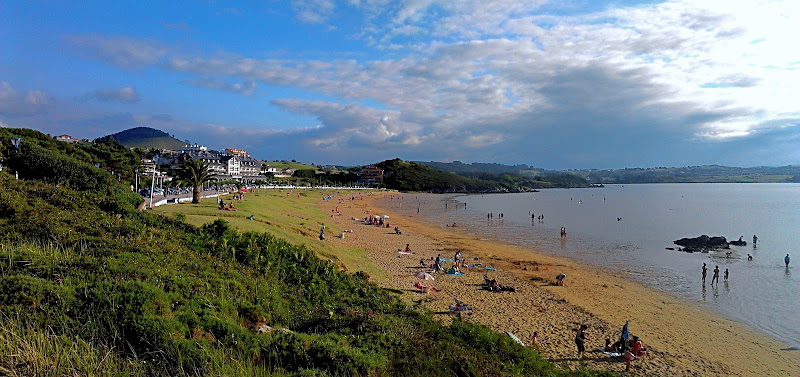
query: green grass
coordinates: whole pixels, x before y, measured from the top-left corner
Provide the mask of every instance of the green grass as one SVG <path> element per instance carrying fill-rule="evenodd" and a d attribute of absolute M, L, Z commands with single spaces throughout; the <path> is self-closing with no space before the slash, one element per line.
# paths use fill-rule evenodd
<path fill-rule="evenodd" d="M 316 169 L 316 166 L 312 165 L 309 165 L 297 162 L 282 162 L 266 161 L 262 161 L 265 163 L 280 170 L 281 169 L 288 169 L 286 168 L 293 169 Z"/>
<path fill-rule="evenodd" d="M 245 199 L 233 201 L 231 195 L 222 196 L 225 203 L 234 203 L 237 211 L 219 211 L 216 198 L 206 198 L 199 204 L 189 204 L 167 205 L 154 208 L 153 212 L 172 217 L 184 215 L 187 223 L 197 226 L 201 226 L 222 218 L 235 229 L 244 232 L 251 231 L 268 233 L 285 240 L 294 245 L 305 246 L 315 251 L 320 258 L 331 261 L 348 271 L 366 271 L 370 276 L 380 279 L 389 277 L 371 262 L 363 250 L 339 246 L 317 239 L 321 225 L 326 225 L 326 233 L 329 238 L 339 234 L 342 230 L 329 221 L 329 216 L 318 209 L 317 204 L 328 191 L 313 189 L 294 190 L 291 195 L 286 195 L 290 190 L 268 189 L 259 189 L 258 192 L 246 194 Z M 254 215 L 255 222 L 248 219 L 249 215 Z"/>

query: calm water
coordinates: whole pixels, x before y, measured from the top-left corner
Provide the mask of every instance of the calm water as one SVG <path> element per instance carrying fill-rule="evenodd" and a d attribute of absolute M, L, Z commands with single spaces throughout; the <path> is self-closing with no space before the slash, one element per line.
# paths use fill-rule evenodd
<path fill-rule="evenodd" d="M 710 309 L 795 346 L 800 346 L 800 202 L 800 184 L 653 184 L 649 185 L 611 185 L 604 188 L 543 190 L 538 193 L 475 195 L 459 196 L 445 204 L 445 196 L 408 194 L 404 196 L 402 210 L 412 215 L 419 215 L 441 224 L 454 222 L 481 238 L 501 240 L 616 270 L 628 272 L 630 276 L 652 287 L 670 292 L 687 301 L 707 305 Z M 685 237 L 696 237 L 703 234 L 726 237 L 730 241 L 743 236 L 749 245 L 742 247 L 732 246 L 731 255 L 696 253 L 692 254 L 664 249 L 675 246 L 671 241 Z M 715 264 L 720 266 L 722 282 L 726 268 L 730 271 L 730 279 L 712 287 L 710 282 Z M 701 281 L 701 265 L 705 262 L 709 269 L 706 285 Z M 787 269 L 782 259 L 788 252 L 793 260 Z M 568 237 L 562 240 L 558 233 L 562 226 L 567 228 Z M 545 221 L 531 220 L 531 213 L 545 215 Z M 752 245 L 753 234 L 758 236 L 757 248 Z M 753 255 L 753 261 L 748 261 L 747 254 Z M 493 218 L 487 219 L 487 213 L 493 213 Z"/>

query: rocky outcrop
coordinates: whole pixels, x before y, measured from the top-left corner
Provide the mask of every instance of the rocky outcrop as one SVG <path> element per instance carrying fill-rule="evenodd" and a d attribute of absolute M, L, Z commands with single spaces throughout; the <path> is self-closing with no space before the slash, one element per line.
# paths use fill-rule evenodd
<path fill-rule="evenodd" d="M 700 237 L 692 238 L 684 238 L 674 241 L 674 244 L 683 247 L 682 251 L 691 252 L 707 252 L 716 249 L 729 249 L 729 243 L 726 238 L 721 236 L 715 237 L 710 237 L 706 235 L 701 235 Z"/>

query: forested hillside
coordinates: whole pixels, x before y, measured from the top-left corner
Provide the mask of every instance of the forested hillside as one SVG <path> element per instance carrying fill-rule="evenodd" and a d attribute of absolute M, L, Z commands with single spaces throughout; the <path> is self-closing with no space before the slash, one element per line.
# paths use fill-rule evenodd
<path fill-rule="evenodd" d="M 493 169 L 499 166 L 492 166 L 492 172 L 481 171 L 481 169 L 457 169 L 460 173 L 440 170 L 427 165 L 429 163 L 409 162 L 396 159 L 382 162 L 376 165 L 385 170 L 387 176 L 385 180 L 386 187 L 406 191 L 455 192 L 523 192 L 541 188 L 588 187 L 585 179 L 575 174 L 557 172 L 542 174 L 495 173 L 495 170 L 509 170 L 507 169 Z M 437 166 L 444 166 L 440 164 L 433 164 Z"/>

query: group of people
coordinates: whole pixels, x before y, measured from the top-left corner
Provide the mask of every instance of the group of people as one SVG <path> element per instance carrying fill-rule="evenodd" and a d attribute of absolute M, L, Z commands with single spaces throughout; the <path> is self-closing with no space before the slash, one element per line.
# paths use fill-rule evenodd
<path fill-rule="evenodd" d="M 236 211 L 237 209 L 232 202 L 228 204 L 225 204 L 224 200 L 220 199 L 219 201 L 219 205 L 218 209 L 221 210 L 232 211 Z"/>
<path fill-rule="evenodd" d="M 719 284 L 719 280 L 720 270 L 718 265 L 714 267 L 711 285 L 714 285 L 715 283 Z M 702 270 L 702 279 L 703 283 L 705 283 L 707 274 L 707 268 L 706 263 L 703 263 Z M 727 281 L 729 277 L 729 270 L 725 268 L 724 276 L 724 280 Z"/>
<path fill-rule="evenodd" d="M 511 286 L 503 285 L 499 284 L 496 279 L 489 279 L 487 275 L 483 275 L 484 281 L 483 288 L 488 290 L 491 292 L 516 292 L 516 288 Z"/>
<path fill-rule="evenodd" d="M 612 344 L 609 338 L 605 338 L 605 343 L 604 350 L 608 352 L 613 352 L 621 354 L 626 364 L 626 372 L 630 372 L 631 363 L 634 359 L 648 356 L 647 355 L 647 351 L 642 342 L 637 336 L 633 335 L 629 339 L 621 338 L 616 342 Z"/>
<path fill-rule="evenodd" d="M 718 284 L 719 280 L 720 270 L 718 265 L 714 267 L 711 285 Z M 703 263 L 702 270 L 702 281 L 705 285 L 707 274 L 707 268 L 706 263 Z M 791 259 L 788 253 L 784 258 L 785 266 L 788 268 Z M 726 268 L 724 272 L 724 280 L 727 281 L 729 277 L 729 269 Z M 749 254 L 747 254 L 748 261 L 752 261 L 753 257 Z M 754 235 L 754 243 L 756 239 L 757 239 Z"/>
<path fill-rule="evenodd" d="M 617 342 L 611 343 L 610 338 L 606 338 L 603 350 L 607 352 L 617 354 L 622 356 L 626 364 L 626 372 L 630 372 L 631 363 L 635 358 L 647 357 L 647 351 L 642 342 L 637 336 L 633 335 L 626 338 L 628 331 L 624 331 Z M 575 330 L 575 336 L 574 341 L 578 350 L 578 357 L 582 358 L 585 351 L 586 333 L 588 326 L 582 323 L 579 328 Z"/>

